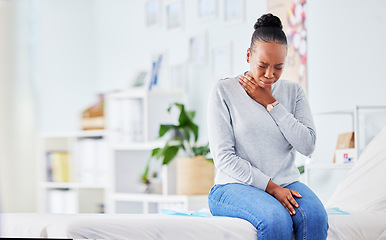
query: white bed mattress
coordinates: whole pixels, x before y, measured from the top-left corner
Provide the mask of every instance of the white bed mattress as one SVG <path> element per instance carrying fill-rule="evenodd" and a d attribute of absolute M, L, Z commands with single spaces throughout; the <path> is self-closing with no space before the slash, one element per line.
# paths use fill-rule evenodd
<path fill-rule="evenodd" d="M 361 212 L 354 212 L 349 215 L 329 215 L 329 224 L 328 239 L 335 240 L 335 239 L 342 240 L 386 240 L 386 212 L 376 211 L 363 211 Z"/>
<path fill-rule="evenodd" d="M 214 239 L 218 240 L 223 239 L 232 239 L 255 240 L 257 235 L 256 230 L 250 223 L 242 219 L 222 217 L 199 217 L 177 216 L 158 214 L 141 215 L 129 214 L 104 215 L 100 214 L 78 214 L 74 215 L 56 214 L 1 214 L 2 232 L 2 237 L 25 237 L 36 238 L 40 237 L 86 239 L 177 239 Z M 328 240 L 350 240 L 354 239 L 359 240 L 365 240 L 372 239 L 377 240 L 386 239 L 386 212 L 356 212 L 349 215 L 329 215 L 329 225 Z"/>
<path fill-rule="evenodd" d="M 214 239 L 218 240 L 223 239 L 244 239 L 242 240 L 256 239 L 256 229 L 247 221 L 235 218 L 219 217 L 200 217 L 178 216 L 159 214 L 116 214 L 112 215 L 94 214 L 77 214 L 73 215 L 57 214 L 2 214 L 2 237 L 39 237 L 62 238 L 86 239 L 90 238 L 95 239 L 185 239 Z"/>

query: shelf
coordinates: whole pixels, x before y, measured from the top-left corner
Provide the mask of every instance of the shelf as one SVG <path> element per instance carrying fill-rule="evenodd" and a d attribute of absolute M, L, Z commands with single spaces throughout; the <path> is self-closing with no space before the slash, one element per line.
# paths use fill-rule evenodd
<path fill-rule="evenodd" d="M 140 150 L 151 150 L 158 147 L 162 147 L 164 143 L 163 141 L 154 141 L 150 142 L 140 142 L 124 143 L 114 144 L 112 147 L 112 148 L 117 151 L 134 150 L 142 151 Z"/>
<path fill-rule="evenodd" d="M 138 201 L 155 202 L 172 202 L 193 201 L 206 201 L 208 197 L 207 195 L 172 195 L 150 194 L 136 194 L 120 193 L 116 193 L 113 198 L 117 201 L 125 201 L 134 202 Z"/>
<path fill-rule="evenodd" d="M 75 189 L 104 189 L 105 187 L 105 186 L 94 184 L 81 183 L 71 182 L 41 182 L 40 185 L 40 187 L 50 189 L 68 189 L 66 188 Z"/>
<path fill-rule="evenodd" d="M 161 91 L 163 90 L 147 91 L 147 90 L 143 88 L 138 88 L 140 89 L 128 89 L 123 91 L 110 93 L 107 97 L 112 99 L 129 98 L 145 98 L 146 96 L 161 97 L 179 97 L 183 95 L 183 91 L 181 90 L 169 90 Z"/>
<path fill-rule="evenodd" d="M 58 132 L 42 134 L 40 136 L 43 138 L 67 138 L 71 137 L 75 138 L 86 137 L 101 137 L 105 136 L 105 130 L 85 130 L 87 131 L 82 131 L 64 132 Z"/>

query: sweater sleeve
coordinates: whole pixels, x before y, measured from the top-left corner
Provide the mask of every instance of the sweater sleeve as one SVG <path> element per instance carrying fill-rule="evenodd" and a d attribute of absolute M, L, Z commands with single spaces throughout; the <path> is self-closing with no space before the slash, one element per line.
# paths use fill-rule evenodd
<path fill-rule="evenodd" d="M 311 112 L 307 98 L 304 91 L 298 83 L 297 86 L 296 103 L 295 105 L 294 114 L 292 114 L 280 103 L 276 106 L 269 112 L 272 117 L 278 126 L 280 130 L 289 143 L 300 153 L 307 156 L 311 155 L 315 148 L 315 144 L 316 138 L 315 128 Z"/>
<path fill-rule="evenodd" d="M 217 83 L 213 89 L 209 98 L 208 107 L 208 134 L 211 153 L 213 157 L 216 168 L 235 179 L 248 185 L 256 187 L 265 191 L 267 185 L 270 179 L 270 177 L 266 175 L 254 166 L 252 166 L 250 162 L 236 155 L 235 150 L 235 140 L 231 115 L 227 103 L 224 98 L 225 93 L 220 83 Z"/>

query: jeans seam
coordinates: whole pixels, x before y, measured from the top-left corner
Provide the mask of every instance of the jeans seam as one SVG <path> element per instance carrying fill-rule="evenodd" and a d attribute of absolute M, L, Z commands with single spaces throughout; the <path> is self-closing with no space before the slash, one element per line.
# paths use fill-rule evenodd
<path fill-rule="evenodd" d="M 303 226 L 303 235 L 302 239 L 306 240 L 304 239 L 306 239 L 306 217 L 305 213 L 301 207 L 298 207 L 298 209 L 302 216 L 303 222 L 302 220 L 303 224 L 302 222 Z"/>
<path fill-rule="evenodd" d="M 215 204 L 225 206 L 227 208 L 234 209 L 232 210 L 243 211 L 241 212 L 245 213 L 252 218 L 253 218 L 253 220 L 257 223 L 261 224 L 261 222 L 256 219 L 251 213 L 241 208 L 237 208 L 229 204 L 226 204 L 219 201 L 214 200 L 210 197 L 209 196 L 209 201 L 211 201 Z M 261 232 L 259 233 L 263 236 L 261 237 L 264 238 L 263 235 L 263 230 L 262 232 L 260 227 L 259 229 L 256 225 L 256 229 Z"/>

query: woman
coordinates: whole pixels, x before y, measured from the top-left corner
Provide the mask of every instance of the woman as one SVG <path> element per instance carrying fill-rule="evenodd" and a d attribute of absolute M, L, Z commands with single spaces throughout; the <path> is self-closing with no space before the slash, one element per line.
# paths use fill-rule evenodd
<path fill-rule="evenodd" d="M 308 156 L 313 152 L 315 145 L 315 129 L 308 101 L 304 92 L 300 85 L 294 82 L 279 79 L 282 73 L 287 51 L 287 41 L 279 18 L 270 14 L 265 14 L 258 19 L 255 25 L 250 47 L 247 51 L 247 61 L 250 65 L 250 69 L 242 76 L 224 79 L 217 82 L 210 96 L 208 107 L 208 123 L 210 147 L 217 171 L 215 182 L 208 197 L 210 209 L 213 215 L 235 217 L 245 219 L 252 223 L 257 229 L 258 239 L 291 239 L 293 231 L 297 239 L 327 239 L 328 219 L 323 205 L 316 195 L 305 185 L 298 181 L 300 174 L 294 163 L 296 151 Z"/>

